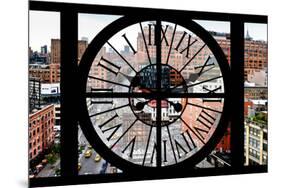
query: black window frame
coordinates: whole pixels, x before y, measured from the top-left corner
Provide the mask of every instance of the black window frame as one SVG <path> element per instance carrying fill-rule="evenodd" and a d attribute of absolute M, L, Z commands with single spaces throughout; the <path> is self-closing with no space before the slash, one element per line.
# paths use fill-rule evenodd
<path fill-rule="evenodd" d="M 231 57 L 231 62 L 241 62 L 239 63 L 231 63 L 231 78 L 236 78 L 231 81 L 231 88 L 235 91 L 231 98 L 233 105 L 233 110 L 231 116 L 231 156 L 232 166 L 230 167 L 203 169 L 191 169 L 192 172 L 190 177 L 207 176 L 235 174 L 256 173 L 260 173 L 267 172 L 267 165 L 248 166 L 244 166 L 244 23 L 262 23 L 267 24 L 267 16 L 263 15 L 234 14 L 226 13 L 191 11 L 160 9 L 112 6 L 66 3 L 51 2 L 29 1 L 29 11 L 54 11 L 60 13 L 61 49 L 61 110 L 61 175 L 57 177 L 31 178 L 29 182 L 30 187 L 51 186 L 93 183 L 129 181 L 154 179 L 177 178 L 186 177 L 179 174 L 160 176 L 146 177 L 138 175 L 119 173 L 116 174 L 78 175 L 77 165 L 78 161 L 78 147 L 72 147 L 78 144 L 78 119 L 76 116 L 75 105 L 80 105 L 73 101 L 73 97 L 80 94 L 72 87 L 77 87 L 77 67 L 78 16 L 79 13 L 85 13 L 115 15 L 134 16 L 140 14 L 172 14 L 181 14 L 197 20 L 226 21 L 230 23 Z"/>

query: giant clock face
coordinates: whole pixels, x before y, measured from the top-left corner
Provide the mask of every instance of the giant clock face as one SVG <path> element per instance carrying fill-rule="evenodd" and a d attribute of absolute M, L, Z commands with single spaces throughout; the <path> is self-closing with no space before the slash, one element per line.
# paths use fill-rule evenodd
<path fill-rule="evenodd" d="M 125 171 L 134 169 L 154 169 L 171 170 L 183 167 L 192 167 L 209 154 L 221 138 L 227 125 L 228 113 L 228 86 L 229 66 L 222 51 L 210 34 L 193 21 L 189 20 L 182 21 L 169 17 L 158 18 L 146 16 L 135 19 L 124 17 L 114 22 L 107 27 L 91 42 L 84 55 L 79 66 L 81 82 L 80 103 L 81 103 L 80 124 L 83 131 L 89 141 L 106 160 Z"/>

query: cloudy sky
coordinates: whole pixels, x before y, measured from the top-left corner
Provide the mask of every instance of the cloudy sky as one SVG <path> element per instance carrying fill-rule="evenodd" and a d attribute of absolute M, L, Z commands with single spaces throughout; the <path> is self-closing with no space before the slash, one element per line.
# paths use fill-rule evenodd
<path fill-rule="evenodd" d="M 29 16 L 29 46 L 34 50 L 39 51 L 41 46 L 46 45 L 50 48 L 50 39 L 55 38 L 60 38 L 60 17 L 59 13 L 55 12 L 30 11 Z M 104 27 L 120 17 L 120 16 L 107 15 L 87 14 L 79 14 L 78 28 L 79 40 L 83 37 L 87 37 L 91 41 Z M 267 24 L 260 24 L 246 23 L 245 26 L 245 34 L 248 29 L 251 37 L 256 40 L 267 40 Z M 209 21 L 195 20 L 202 26 L 207 30 L 230 33 L 230 26 L 229 22 Z M 132 36 L 139 32 L 139 28 L 131 27 L 129 32 L 128 38 L 134 38 Z M 117 47 L 116 48 L 120 49 L 121 47 L 120 45 L 122 44 L 117 42 Z M 132 42 L 135 43 L 135 41 Z"/>

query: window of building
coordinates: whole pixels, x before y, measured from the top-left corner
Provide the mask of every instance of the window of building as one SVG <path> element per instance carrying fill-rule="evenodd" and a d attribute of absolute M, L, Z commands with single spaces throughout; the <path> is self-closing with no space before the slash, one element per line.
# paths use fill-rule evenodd
<path fill-rule="evenodd" d="M 264 143 L 263 144 L 263 151 L 266 151 L 267 153 L 268 149 L 268 145 Z"/>
<path fill-rule="evenodd" d="M 263 138 L 264 140 L 268 140 L 268 136 L 267 132 L 263 132 Z"/>

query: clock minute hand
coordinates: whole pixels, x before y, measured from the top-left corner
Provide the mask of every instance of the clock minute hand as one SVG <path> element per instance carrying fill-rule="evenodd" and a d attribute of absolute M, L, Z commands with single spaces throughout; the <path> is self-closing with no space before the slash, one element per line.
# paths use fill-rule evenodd
<path fill-rule="evenodd" d="M 178 103 L 175 103 L 166 99 L 166 100 L 169 104 L 173 106 L 176 112 L 180 112 L 182 109 L 182 105 L 181 104 L 177 102 Z"/>

